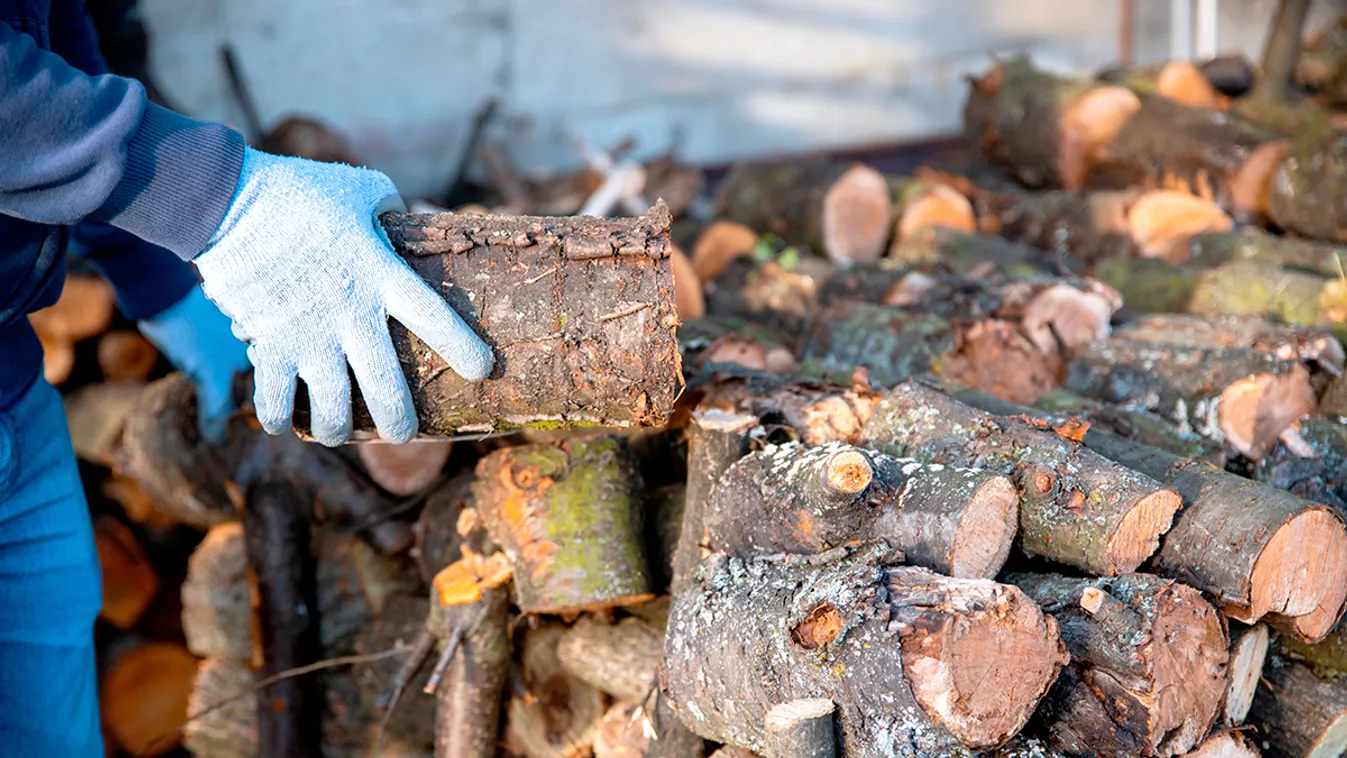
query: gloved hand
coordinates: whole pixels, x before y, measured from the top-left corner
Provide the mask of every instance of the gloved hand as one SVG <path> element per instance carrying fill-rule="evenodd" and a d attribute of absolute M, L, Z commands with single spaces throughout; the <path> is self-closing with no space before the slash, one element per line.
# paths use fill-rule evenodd
<path fill-rule="evenodd" d="M 232 334 L 230 321 L 207 298 L 199 287 L 193 287 L 183 299 L 153 318 L 139 321 L 138 326 L 142 334 L 151 342 L 180 370 L 193 380 L 197 391 L 199 427 L 204 438 L 215 443 L 223 442 L 229 416 L 235 409 L 232 391 L 234 374 L 249 370 L 247 347 Z"/>
<path fill-rule="evenodd" d="M 366 404 L 382 438 L 405 443 L 418 431 L 415 409 L 387 329 L 390 315 L 419 337 L 465 379 L 476 381 L 489 376 L 494 359 L 491 350 L 432 288 L 423 281 L 394 252 L 377 219 L 380 213 L 405 207 L 390 179 L 376 171 L 273 155 L 247 149 L 234 202 L 207 249 L 195 259 L 207 295 L 234 321 L 236 334 L 249 342 L 248 355 L 255 368 L 255 403 L 258 419 L 267 431 L 277 435 L 291 424 L 296 376 L 307 382 L 313 436 L 324 445 L 338 445 L 349 437 L 352 424 L 347 362 L 353 371 Z"/>

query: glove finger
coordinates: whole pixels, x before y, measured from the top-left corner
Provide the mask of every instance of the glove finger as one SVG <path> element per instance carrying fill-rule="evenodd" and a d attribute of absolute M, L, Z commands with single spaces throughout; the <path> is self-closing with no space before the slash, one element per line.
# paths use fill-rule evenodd
<path fill-rule="evenodd" d="M 254 380 L 254 404 L 257 417 L 264 430 L 273 435 L 279 434 L 291 426 L 296 380 L 296 370 L 293 364 L 283 359 L 272 359 L 266 350 L 254 346 L 249 349 L 249 356 L 255 367 Z"/>
<path fill-rule="evenodd" d="M 331 447 L 341 444 L 349 438 L 352 427 L 350 384 L 345 357 L 339 346 L 335 345 L 306 357 L 298 375 L 305 381 L 308 391 L 310 414 L 310 430 L 314 438 L 323 445 Z"/>
<path fill-rule="evenodd" d="M 384 284 L 383 293 L 389 315 L 396 319 L 442 357 L 455 372 L 469 381 L 479 381 L 490 376 L 494 362 L 494 353 L 448 304 L 407 266 L 399 261 L 391 270 Z"/>
<path fill-rule="evenodd" d="M 407 442 L 417 434 L 418 422 L 411 395 L 402 372 L 384 319 L 378 318 L 361 325 L 356 332 L 357 336 L 345 345 L 348 359 L 359 386 L 361 394 L 381 437 L 395 443 Z"/>

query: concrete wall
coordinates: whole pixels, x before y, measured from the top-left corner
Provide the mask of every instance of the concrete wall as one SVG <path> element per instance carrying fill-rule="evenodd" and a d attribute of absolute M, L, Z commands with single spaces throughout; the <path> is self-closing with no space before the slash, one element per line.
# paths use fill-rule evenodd
<path fill-rule="evenodd" d="M 457 158 L 471 114 L 493 94 L 504 107 L 492 134 L 506 141 L 520 166 L 538 169 L 564 168 L 578 161 L 568 142 L 573 134 L 601 147 L 633 134 L 643 155 L 676 147 L 684 158 L 701 161 L 914 138 L 956 130 L 965 76 L 986 69 L 990 55 L 1029 51 L 1047 68 L 1086 72 L 1117 59 L 1118 0 L 411 0 L 140 0 L 153 41 L 153 72 L 174 102 L 199 117 L 238 123 L 242 117 L 230 98 L 218 49 L 225 40 L 232 44 L 265 122 L 299 111 L 323 118 L 345 134 L 368 163 L 389 173 L 408 197 L 437 192 Z M 1222 48 L 1257 54 L 1274 0 L 1223 0 Z M 1168 49 L 1168 0 L 1138 0 L 1138 57 L 1163 58 Z M 1323 18 L 1333 3 L 1320 2 L 1315 14 Z"/>

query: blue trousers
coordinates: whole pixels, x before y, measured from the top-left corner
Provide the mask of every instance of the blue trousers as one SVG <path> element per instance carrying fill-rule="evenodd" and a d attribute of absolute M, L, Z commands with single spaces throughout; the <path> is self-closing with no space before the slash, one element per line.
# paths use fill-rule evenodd
<path fill-rule="evenodd" d="M 92 627 L 101 606 L 101 580 L 91 523 L 59 394 L 41 377 L 18 397 L 0 397 L 0 754 L 20 758 L 96 758 L 104 755 L 100 730 Z"/>

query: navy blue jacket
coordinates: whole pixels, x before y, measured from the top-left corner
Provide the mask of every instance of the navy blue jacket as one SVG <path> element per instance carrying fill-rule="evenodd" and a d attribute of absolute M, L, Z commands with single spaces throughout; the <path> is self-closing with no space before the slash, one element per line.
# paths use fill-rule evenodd
<path fill-rule="evenodd" d="M 195 279 L 186 262 L 200 253 L 219 226 L 233 198 L 243 157 L 243 137 L 225 126 L 189 119 L 148 102 L 142 84 L 108 74 L 81 0 L 0 0 L 0 406 L 32 382 L 41 368 L 41 349 L 25 315 L 56 301 L 64 278 L 64 255 L 75 237 L 116 289 L 120 308 L 132 319 L 152 316 L 180 299 Z"/>

